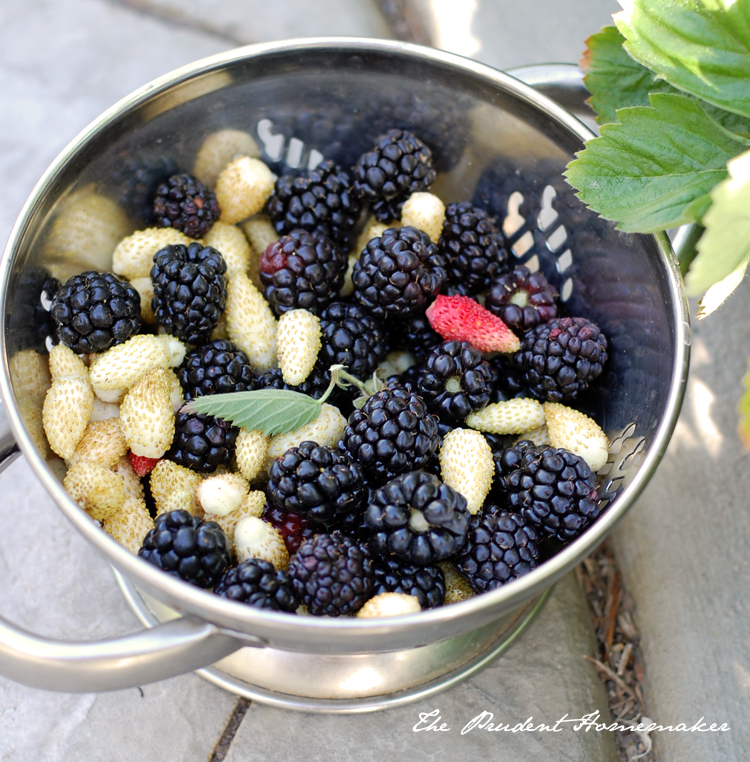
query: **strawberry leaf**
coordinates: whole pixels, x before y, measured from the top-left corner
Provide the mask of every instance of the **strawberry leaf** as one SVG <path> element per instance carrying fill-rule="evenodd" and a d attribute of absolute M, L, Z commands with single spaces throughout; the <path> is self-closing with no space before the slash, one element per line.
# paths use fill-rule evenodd
<path fill-rule="evenodd" d="M 267 435 L 281 434 L 291 432 L 315 420 L 319 415 L 321 408 L 320 402 L 304 394 L 290 390 L 262 389 L 262 390 L 211 395 L 198 398 L 190 402 L 182 409 L 187 412 L 206 414 L 229 421 L 233 424 L 247 430 L 261 430 Z"/>
<path fill-rule="evenodd" d="M 569 183 L 579 191 L 579 198 L 606 219 L 618 221 L 618 228 L 628 232 L 649 233 L 700 220 L 710 205 L 709 191 L 727 176 L 726 162 L 746 148 L 747 141 L 729 133 L 709 118 L 696 100 L 690 97 L 676 94 L 657 93 L 650 96 L 651 107 L 634 107 L 617 110 L 619 124 L 603 125 L 600 138 L 592 139 L 569 165 L 565 174 Z"/>

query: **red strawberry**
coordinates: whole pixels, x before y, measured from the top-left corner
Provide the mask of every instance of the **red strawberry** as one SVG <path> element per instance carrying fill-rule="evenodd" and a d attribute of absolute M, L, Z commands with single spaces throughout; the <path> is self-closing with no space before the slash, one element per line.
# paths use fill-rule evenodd
<path fill-rule="evenodd" d="M 520 350 L 520 341 L 504 322 L 468 296 L 451 296 L 439 295 L 425 313 L 433 329 L 446 340 L 466 340 L 482 352 L 514 352 Z"/>
<path fill-rule="evenodd" d="M 149 475 L 160 459 L 136 455 L 131 450 L 129 453 L 129 457 L 131 465 L 138 476 L 141 477 Z"/>

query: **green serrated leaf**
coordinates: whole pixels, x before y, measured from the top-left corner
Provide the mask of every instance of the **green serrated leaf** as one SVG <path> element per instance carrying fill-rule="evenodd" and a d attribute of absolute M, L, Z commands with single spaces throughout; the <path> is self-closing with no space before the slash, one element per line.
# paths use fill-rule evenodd
<path fill-rule="evenodd" d="M 207 414 L 229 421 L 235 425 L 248 430 L 261 430 L 267 435 L 281 434 L 294 431 L 316 419 L 321 411 L 320 403 L 307 395 L 289 390 L 263 389 L 262 390 L 211 395 L 197 398 L 186 405 L 188 411 Z"/>
<path fill-rule="evenodd" d="M 726 162 L 745 149 L 745 143 L 718 126 L 706 114 L 694 98 L 676 94 L 654 94 L 650 96 L 651 107 L 619 108 L 617 115 L 620 123 L 603 125 L 600 138 L 592 139 L 568 166 L 565 175 L 568 181 L 578 192 L 579 198 L 603 217 L 618 222 L 618 228 L 627 232 L 652 233 L 690 222 L 699 222 L 709 205 L 708 195 L 715 184 L 726 177 Z"/>
<path fill-rule="evenodd" d="M 706 229 L 697 244 L 697 254 L 685 279 L 686 292 L 690 295 L 698 295 L 715 284 L 722 281 L 750 260 L 750 150 L 728 162 L 729 177 L 715 187 L 711 193 L 712 205 L 702 219 Z"/>
<path fill-rule="evenodd" d="M 750 117 L 750 0 L 622 0 L 624 10 L 613 17 L 620 33 L 626 38 L 625 49 L 634 59 L 650 69 L 673 86 L 728 111 Z"/>
<path fill-rule="evenodd" d="M 745 140 L 750 144 L 750 118 L 740 115 L 728 112 L 712 104 L 702 101 L 701 105 L 708 116 L 721 127 L 728 132 Z"/>
<path fill-rule="evenodd" d="M 697 318 L 700 319 L 707 317 L 717 310 L 736 289 L 744 278 L 750 260 L 745 260 L 739 267 L 722 280 L 710 287 L 699 301 L 698 306 Z"/>
<path fill-rule="evenodd" d="M 633 59 L 623 47 L 624 38 L 615 26 L 607 26 L 587 40 L 587 47 L 582 64 L 586 72 L 584 83 L 591 95 L 589 103 L 597 114 L 596 120 L 599 125 L 617 121 L 616 109 L 649 105 L 649 93 L 658 92 L 679 92 L 663 80 L 657 80 L 653 72 Z"/>

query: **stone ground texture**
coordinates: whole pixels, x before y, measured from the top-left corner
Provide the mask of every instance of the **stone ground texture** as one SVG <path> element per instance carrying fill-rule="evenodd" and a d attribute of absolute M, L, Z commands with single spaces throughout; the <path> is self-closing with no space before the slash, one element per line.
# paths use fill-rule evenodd
<path fill-rule="evenodd" d="M 635 599 L 647 671 L 645 690 L 651 716 L 660 723 L 727 722 L 733 730 L 720 734 L 656 734 L 661 761 L 742 759 L 749 742 L 750 657 L 746 639 L 750 614 L 742 582 L 747 579 L 750 526 L 744 508 L 750 475 L 734 432 L 736 402 L 749 341 L 741 310 L 750 295 L 747 286 L 716 317 L 696 326 L 693 369 L 683 414 L 669 451 L 646 492 L 613 538 L 627 587 Z M 86 124 L 123 96 L 152 79 L 193 60 L 246 43 L 317 34 L 391 36 L 376 0 L 276 0 L 182 0 L 28 0 L 0 5 L 0 241 L 5 241 L 22 204 L 51 160 Z M 607 699 L 592 667 L 582 656 L 593 652 L 584 599 L 572 576 L 561 582 L 541 616 L 507 655 L 469 681 L 422 704 L 365 716 L 327 716 L 287 713 L 252 703 L 224 757 L 231 762 L 259 760 L 429 759 L 612 760 L 612 741 L 604 734 L 459 734 L 466 721 L 486 709 L 502 722 L 521 722 L 531 715 L 540 723 L 605 708 Z M 237 704 L 237 699 L 192 674 L 137 689 L 97 695 L 46 693 L 0 679 L 0 761 L 5 762 L 49 761 L 208 760 Z M 134 631 L 139 625 L 123 601 L 105 562 L 73 531 L 21 459 L 0 477 L 0 525 L 1 615 L 42 634 L 61 638 L 92 639 Z M 433 38 L 445 47 L 501 68 L 553 61 L 576 62 L 588 35 L 598 30 L 618 8 L 615 0 L 479 0 L 463 3 L 434 1 Z M 438 708 L 451 733 L 412 733 L 419 714 Z M 474 14 L 451 17 L 457 6 Z M 424 11 L 429 0 L 413 0 Z"/>

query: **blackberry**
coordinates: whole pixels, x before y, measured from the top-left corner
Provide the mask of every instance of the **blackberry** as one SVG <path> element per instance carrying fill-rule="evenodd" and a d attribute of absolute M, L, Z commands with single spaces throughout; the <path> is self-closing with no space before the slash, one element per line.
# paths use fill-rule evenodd
<path fill-rule="evenodd" d="M 239 429 L 232 426 L 226 421 L 203 414 L 193 414 L 178 412 L 175 418 L 175 433 L 172 445 L 165 457 L 178 464 L 199 472 L 211 473 L 215 471 L 217 466 L 229 463 L 234 453 L 235 444 Z"/>
<path fill-rule="evenodd" d="M 264 295 L 278 316 L 292 309 L 305 309 L 317 315 L 338 293 L 343 284 L 348 260 L 342 250 L 329 239 L 317 233 L 310 233 L 302 229 L 297 229 L 269 245 L 262 255 L 260 262 L 260 278 L 264 287 Z"/>
<path fill-rule="evenodd" d="M 401 228 L 389 228 L 381 236 L 369 240 L 353 270 L 352 279 L 355 299 L 359 302 L 372 314 L 379 318 L 402 318 L 424 310 L 442 288 L 446 278 L 443 258 L 425 233 L 408 226 Z"/>
<path fill-rule="evenodd" d="M 357 612 L 371 595 L 374 579 L 372 561 L 366 548 L 355 540 L 334 531 L 330 534 L 319 534 L 304 542 L 289 563 L 288 572 L 300 601 L 312 615 L 340 616 Z"/>
<path fill-rule="evenodd" d="M 444 342 L 434 349 L 428 356 L 420 370 L 417 385 L 417 392 L 424 398 L 431 410 L 443 420 L 457 422 L 463 421 L 470 413 L 487 405 L 492 391 L 492 376 L 489 364 L 483 358 L 482 353 L 468 342 L 453 340 Z"/>
<path fill-rule="evenodd" d="M 516 360 L 517 366 L 524 374 L 524 379 L 530 393 L 538 399 L 553 402 L 570 402 L 589 387 L 590 383 L 600 375 L 607 358 L 607 340 L 596 324 L 582 317 L 567 317 L 553 319 L 532 329 L 524 335 Z"/>
<path fill-rule="evenodd" d="M 351 182 L 348 174 L 331 160 L 326 160 L 310 170 L 304 170 L 295 175 L 283 175 L 277 180 L 273 193 L 266 204 L 266 210 L 277 233 L 281 236 L 301 227 L 311 233 L 318 232 L 340 245 L 345 252 L 351 248 L 351 231 L 358 220 L 361 209 L 360 199 L 349 191 Z"/>
<path fill-rule="evenodd" d="M 154 527 L 148 532 L 138 553 L 142 559 L 175 576 L 201 588 L 212 588 L 219 580 L 230 562 L 230 553 L 226 535 L 216 522 L 204 521 L 184 510 L 178 510 L 163 513 L 156 517 Z"/>
<path fill-rule="evenodd" d="M 432 474 L 420 470 L 410 472 L 397 477 L 374 491 L 365 514 L 366 521 L 371 529 L 370 547 L 374 552 L 384 556 L 395 555 L 413 564 L 427 566 L 449 558 L 462 548 L 467 538 L 470 516 L 463 496 Z"/>
<path fill-rule="evenodd" d="M 526 266 L 518 265 L 511 273 L 505 274 L 493 280 L 485 299 L 485 308 L 502 319 L 513 331 L 521 334 L 542 323 L 557 317 L 557 302 L 558 292 L 547 280 L 541 270 L 533 273 Z"/>
<path fill-rule="evenodd" d="M 258 558 L 250 558 L 225 572 L 214 589 L 214 593 L 223 597 L 255 607 L 294 613 L 299 604 L 287 572 L 282 570 L 276 570 L 271 562 Z"/>
<path fill-rule="evenodd" d="M 491 385 L 492 389 L 490 399 L 491 403 L 503 401 L 517 397 L 529 397 L 525 382 L 524 375 L 517 366 L 513 357 L 505 354 L 500 354 L 488 360 L 492 377 Z"/>
<path fill-rule="evenodd" d="M 353 411 L 344 430 L 340 445 L 357 461 L 362 465 L 368 478 L 376 482 L 383 482 L 403 472 L 420 468 L 426 464 L 437 450 L 439 442 L 436 417 L 429 413 L 425 402 L 416 394 L 399 385 L 391 385 L 369 397 L 361 408 Z"/>
<path fill-rule="evenodd" d="M 362 468 L 347 452 L 320 445 L 313 441 L 305 441 L 289 449 L 272 463 L 269 471 L 266 492 L 271 503 L 280 509 L 307 517 L 320 522 L 330 522 L 336 515 L 364 511 L 364 502 L 367 496 Z"/>
<path fill-rule="evenodd" d="M 362 380 L 369 379 L 386 353 L 385 334 L 379 322 L 374 318 L 360 305 L 343 302 L 332 302 L 322 312 L 320 316 L 322 345 L 318 356 L 317 365 L 326 369 L 335 364 L 345 365 L 349 373 Z"/>
<path fill-rule="evenodd" d="M 288 384 L 283 380 L 282 371 L 275 367 L 259 375 L 255 383 L 258 389 L 268 388 L 297 391 L 317 399 L 323 396 L 330 383 L 330 372 L 316 367 L 302 384 L 296 386 Z M 335 399 L 338 390 L 334 388 L 331 397 Z M 331 404 L 336 404 L 333 400 Z"/>
<path fill-rule="evenodd" d="M 545 535 L 552 536 L 562 542 L 568 542 L 579 536 L 599 515 L 597 481 L 589 466 L 581 457 L 561 448 L 555 448 L 545 445 L 538 447 L 526 440 L 494 455 L 499 491 L 504 497 L 508 508 L 521 516 Z"/>
<path fill-rule="evenodd" d="M 474 589 L 479 593 L 494 589 L 528 572 L 537 566 L 539 558 L 538 536 L 534 528 L 520 515 L 501 510 L 495 506 L 487 506 L 484 510 L 472 518 L 467 542 L 456 561 L 458 567 L 468 579 Z"/>
<path fill-rule="evenodd" d="M 414 134 L 401 129 L 392 129 L 378 139 L 373 149 L 360 157 L 353 169 L 353 192 L 369 201 L 373 214 L 381 223 L 400 219 L 402 205 L 413 192 L 427 191 L 436 178 L 430 149 Z"/>
<path fill-rule="evenodd" d="M 52 301 L 50 313 L 56 325 L 57 336 L 60 342 L 79 354 L 102 352 L 125 341 L 141 329 L 140 295 L 129 283 L 122 281 L 114 274 L 86 271 L 71 278 L 57 290 Z"/>
<path fill-rule="evenodd" d="M 290 556 L 297 552 L 302 542 L 312 537 L 321 530 L 319 524 L 297 513 L 293 513 L 282 510 L 266 503 L 262 516 L 263 519 L 280 531 Z"/>
<path fill-rule="evenodd" d="M 32 349 L 40 354 L 46 354 L 48 350 L 48 343 L 55 343 L 57 326 L 51 314 L 51 309 L 54 297 L 60 286 L 59 281 L 50 275 L 48 271 L 41 267 L 25 267 L 21 272 L 12 296 L 12 304 L 8 306 L 14 318 L 12 330 L 18 332 L 17 346 L 24 349 Z"/>
<path fill-rule="evenodd" d="M 397 592 L 417 597 L 422 609 L 432 608 L 443 604 L 445 596 L 445 578 L 442 570 L 438 565 L 420 566 L 408 563 L 395 556 L 388 557 L 376 557 L 374 561 L 375 585 L 372 595 L 377 595 L 383 592 Z"/>
<path fill-rule="evenodd" d="M 189 343 L 200 344 L 208 338 L 220 319 L 226 304 L 227 289 L 224 274 L 226 270 L 225 260 L 216 249 L 195 242 L 186 246 L 178 244 L 167 246 L 156 253 L 150 275 L 154 286 L 152 305 L 158 324 L 168 332 Z"/>
<path fill-rule="evenodd" d="M 180 367 L 177 374 L 187 400 L 219 393 L 250 391 L 256 388 L 254 373 L 247 357 L 244 352 L 236 348 L 232 342 L 227 340 L 214 340 L 187 354 Z"/>
<path fill-rule="evenodd" d="M 153 216 L 155 224 L 160 227 L 172 227 L 181 231 L 190 238 L 202 238 L 219 218 L 221 211 L 214 193 L 196 178 L 186 173 L 173 175 L 157 187 L 153 207 Z"/>
<path fill-rule="evenodd" d="M 123 147 L 117 152 L 113 167 L 111 181 L 115 187 L 118 201 L 129 214 L 147 225 L 154 225 L 153 212 L 153 202 L 157 188 L 171 176 L 179 173 L 179 166 L 172 158 L 164 155 L 164 147 L 157 145 L 147 148 L 140 146 L 134 150 L 132 145 Z"/>
<path fill-rule="evenodd" d="M 395 347 L 411 352 L 418 361 L 422 360 L 436 347 L 445 340 L 433 329 L 426 316 L 422 313 L 418 313 L 399 320 L 392 320 L 387 327 L 389 337 Z"/>
<path fill-rule="evenodd" d="M 451 290 L 462 295 L 471 295 L 485 291 L 493 280 L 508 271 L 508 257 L 502 234 L 497 230 L 494 218 L 468 201 L 450 204 L 446 209 L 446 216 L 438 246 L 447 261 L 448 284 Z"/>

